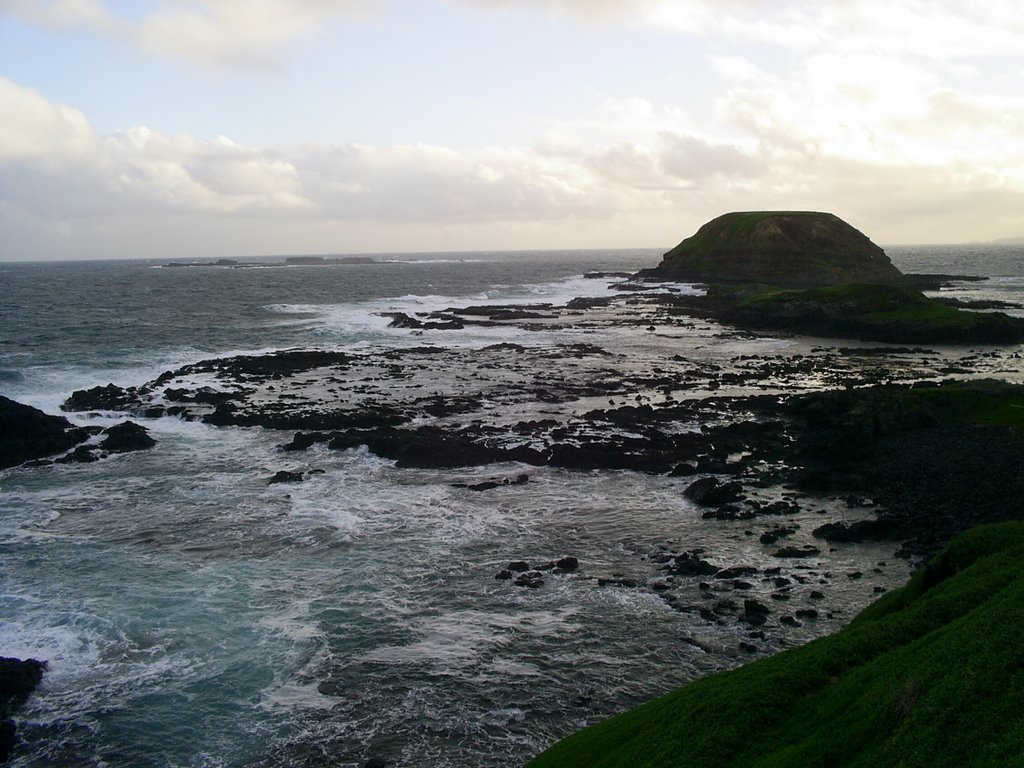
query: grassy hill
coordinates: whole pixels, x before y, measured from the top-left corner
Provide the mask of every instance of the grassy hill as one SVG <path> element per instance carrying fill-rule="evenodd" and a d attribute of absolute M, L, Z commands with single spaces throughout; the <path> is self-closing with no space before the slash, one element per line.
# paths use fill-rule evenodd
<path fill-rule="evenodd" d="M 807 768 L 815 766 L 913 767 L 1024 766 L 1024 643 L 1019 635 L 1024 624 L 1024 523 L 1013 522 L 976 528 L 957 538 L 903 589 L 886 595 L 861 613 L 847 628 L 829 637 L 725 673 L 702 679 L 656 700 L 567 737 L 530 763 L 528 768 L 634 768 L 676 766 Z"/>
<path fill-rule="evenodd" d="M 899 283 L 904 277 L 892 264 L 882 249 L 861 232 L 833 214 L 807 211 L 729 212 L 710 221 L 665 254 L 656 272 L 679 279 L 713 283 L 762 283 L 781 286 L 808 286 L 855 282 Z"/>

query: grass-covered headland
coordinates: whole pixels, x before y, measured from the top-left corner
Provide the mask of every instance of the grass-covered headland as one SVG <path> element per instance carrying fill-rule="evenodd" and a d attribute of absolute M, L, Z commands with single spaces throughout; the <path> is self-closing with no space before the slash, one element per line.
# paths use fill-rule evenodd
<path fill-rule="evenodd" d="M 975 528 L 954 540 L 902 589 L 886 595 L 867 608 L 844 630 L 809 644 L 688 685 L 636 709 L 597 724 L 559 742 L 529 764 L 529 768 L 641 768 L 645 766 L 783 767 L 842 766 L 1003 767 L 1024 765 L 1024 597 L 1024 522 L 1010 522 Z"/>

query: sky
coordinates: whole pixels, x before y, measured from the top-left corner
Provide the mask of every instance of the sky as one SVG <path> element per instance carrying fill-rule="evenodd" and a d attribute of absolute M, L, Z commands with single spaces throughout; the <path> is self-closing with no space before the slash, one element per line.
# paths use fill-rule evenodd
<path fill-rule="evenodd" d="M 1024 0 L 222 0 L 0 0 L 0 260 L 99 258 L 212 258 L 286 254 L 590 248 L 669 248 L 713 216 L 733 210 L 800 209 L 832 211 L 883 245 L 969 242 L 1024 237 Z"/>

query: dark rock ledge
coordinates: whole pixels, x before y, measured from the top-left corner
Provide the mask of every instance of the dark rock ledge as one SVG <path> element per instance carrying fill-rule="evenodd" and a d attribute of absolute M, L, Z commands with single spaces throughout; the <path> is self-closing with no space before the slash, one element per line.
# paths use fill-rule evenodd
<path fill-rule="evenodd" d="M 140 424 L 129 421 L 105 428 L 93 427 L 76 427 L 63 417 L 50 415 L 34 408 L 0 396 L 0 469 L 23 464 L 44 465 L 54 463 L 92 462 L 113 453 L 123 453 L 151 448 L 157 443 Z"/>
<path fill-rule="evenodd" d="M 7 761 L 14 749 L 18 740 L 13 716 L 26 701 L 42 680 L 43 674 L 47 666 L 45 662 L 32 659 L 24 660 L 0 656 L 0 763 Z"/>

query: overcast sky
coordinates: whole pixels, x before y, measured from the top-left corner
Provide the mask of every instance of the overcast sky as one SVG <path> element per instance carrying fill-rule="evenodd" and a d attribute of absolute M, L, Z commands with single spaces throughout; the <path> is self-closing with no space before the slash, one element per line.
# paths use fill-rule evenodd
<path fill-rule="evenodd" d="M 608 247 L 670 247 L 709 218 L 729 210 L 809 209 L 835 212 L 881 244 L 962 242 L 1024 236 L 1024 0 L 269 0 L 0 0 L 0 259 L 246 256 L 264 254 Z"/>

